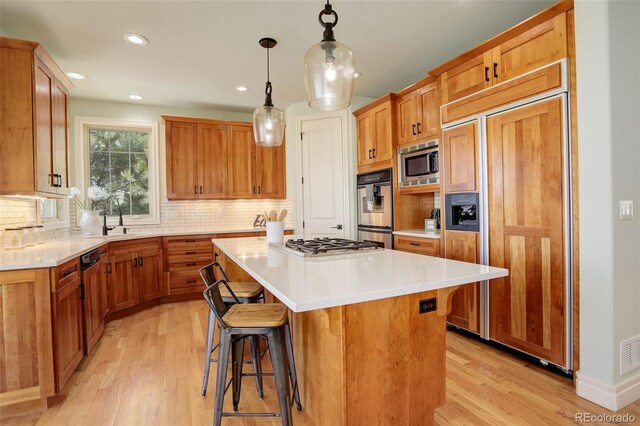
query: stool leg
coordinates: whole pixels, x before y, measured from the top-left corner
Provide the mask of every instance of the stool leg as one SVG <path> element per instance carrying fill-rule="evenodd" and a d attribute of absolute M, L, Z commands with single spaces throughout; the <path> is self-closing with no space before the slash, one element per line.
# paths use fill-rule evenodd
<path fill-rule="evenodd" d="M 259 344 L 259 337 L 256 335 L 249 337 L 250 341 L 250 346 L 253 368 L 255 374 L 262 374 L 260 353 Z M 262 376 L 256 375 L 256 387 L 259 398 L 262 399 L 263 397 L 263 383 Z"/>
<path fill-rule="evenodd" d="M 290 379 L 293 392 L 293 396 L 298 412 L 302 411 L 302 406 L 300 400 L 297 377 L 295 362 L 294 357 L 294 353 L 292 343 L 291 332 L 289 322 L 285 326 L 285 342 L 286 346 L 288 363 Z"/>
<path fill-rule="evenodd" d="M 268 336 L 269 342 L 269 350 L 272 362 L 281 417 L 283 426 L 292 426 L 291 402 L 290 399 L 287 366 L 283 352 L 283 343 L 282 328 L 278 327 L 270 332 Z"/>
<path fill-rule="evenodd" d="M 211 359 L 211 353 L 212 349 L 214 332 L 215 324 L 215 316 L 212 314 L 210 309 L 208 309 L 208 322 L 205 353 L 203 382 L 202 384 L 201 395 L 205 397 L 207 388 L 210 369 Z"/>
<path fill-rule="evenodd" d="M 232 372 L 233 394 L 233 410 L 237 412 L 240 397 L 242 380 L 242 371 L 244 360 L 244 339 L 238 338 L 232 343 Z"/>
<path fill-rule="evenodd" d="M 214 419 L 213 426 L 221 426 L 221 422 L 222 418 L 224 397 L 226 385 L 227 370 L 228 362 L 227 363 L 231 341 L 231 335 L 225 332 L 221 332 L 220 337 L 220 341 L 218 350 L 219 358 L 217 366 L 216 391 L 214 406 Z"/>

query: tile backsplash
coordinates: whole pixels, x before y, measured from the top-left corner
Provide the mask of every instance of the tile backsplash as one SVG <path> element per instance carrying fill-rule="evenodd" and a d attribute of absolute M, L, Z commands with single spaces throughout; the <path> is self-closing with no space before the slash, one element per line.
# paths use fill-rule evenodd
<path fill-rule="evenodd" d="M 288 212 L 285 222 L 285 227 L 294 227 L 293 200 L 217 200 L 215 201 L 164 201 L 160 202 L 161 223 L 157 225 L 136 225 L 125 219 L 125 226 L 148 230 L 154 230 L 189 228 L 248 229 L 253 225 L 256 215 L 272 209 L 279 211 L 286 208 Z M 40 223 L 37 206 L 38 201 L 27 199 L 0 197 L 0 230 L 7 228 L 36 224 Z M 75 204 L 69 203 L 70 228 L 66 228 L 47 231 L 47 239 L 63 236 L 79 231 L 77 222 Z"/>

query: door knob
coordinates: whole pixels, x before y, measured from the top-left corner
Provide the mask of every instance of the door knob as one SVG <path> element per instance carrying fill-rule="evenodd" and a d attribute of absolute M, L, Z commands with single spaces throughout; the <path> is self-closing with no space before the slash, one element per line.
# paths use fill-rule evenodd
<path fill-rule="evenodd" d="M 341 230 L 343 229 L 343 225 L 341 224 L 336 225 L 338 226 L 332 227 L 330 228 L 333 229 Z"/>

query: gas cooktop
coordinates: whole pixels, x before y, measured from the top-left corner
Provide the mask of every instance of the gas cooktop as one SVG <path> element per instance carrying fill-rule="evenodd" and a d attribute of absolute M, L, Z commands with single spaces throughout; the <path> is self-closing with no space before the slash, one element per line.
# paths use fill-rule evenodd
<path fill-rule="evenodd" d="M 337 254 L 343 254 L 355 251 L 365 251 L 378 249 L 377 245 L 366 242 L 362 242 L 339 238 L 334 238 L 324 237 L 322 238 L 315 238 L 311 240 L 297 239 L 290 239 L 286 241 L 283 246 L 271 245 L 275 248 L 281 248 L 288 252 L 303 256 L 311 256 Z"/>

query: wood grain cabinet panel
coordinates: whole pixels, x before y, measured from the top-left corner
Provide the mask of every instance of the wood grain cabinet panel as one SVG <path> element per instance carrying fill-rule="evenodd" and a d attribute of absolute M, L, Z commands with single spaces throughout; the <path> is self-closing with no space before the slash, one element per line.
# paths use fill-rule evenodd
<path fill-rule="evenodd" d="M 225 125 L 215 124 L 198 123 L 197 128 L 198 139 L 197 143 L 198 147 L 198 184 L 199 190 L 197 196 L 201 199 L 222 199 L 226 198 L 227 192 L 227 133 Z"/>
<path fill-rule="evenodd" d="M 115 255 L 110 256 L 111 268 L 109 279 L 108 305 L 110 314 L 139 304 L 139 295 L 137 290 L 134 266 L 135 253 Z"/>
<path fill-rule="evenodd" d="M 277 147 L 262 147 L 256 146 L 255 172 L 256 186 L 256 198 L 267 199 L 282 199 L 286 198 L 285 165 L 285 142 Z"/>
<path fill-rule="evenodd" d="M 50 269 L 32 269 L 0 272 L 0 344 L 0 417 L 16 415 L 47 408 L 47 397 L 54 395 L 54 372 L 51 305 L 52 295 L 50 288 Z"/>
<path fill-rule="evenodd" d="M 446 104 L 469 95 L 485 88 L 493 84 L 493 73 L 491 73 L 492 61 L 491 50 L 473 58 L 447 71 L 442 74 L 442 103 Z"/>
<path fill-rule="evenodd" d="M 440 100 L 440 95 L 437 81 L 433 81 L 399 97 L 397 103 L 397 122 L 398 144 L 401 146 L 411 144 L 418 141 L 435 139 L 439 138 L 440 126 L 439 114 Z"/>
<path fill-rule="evenodd" d="M 490 334 L 491 338 L 560 365 L 564 364 L 565 350 L 565 305 L 567 301 L 565 290 L 566 271 L 564 266 L 563 181 L 563 106 L 560 98 L 550 100 L 509 111 L 490 117 L 487 121 L 488 186 L 490 243 L 489 248 L 490 265 L 510 269 L 509 277 L 493 280 L 490 286 Z"/>
<path fill-rule="evenodd" d="M 442 148 L 444 167 L 440 168 L 444 171 L 444 189 L 446 193 L 466 191 L 475 191 L 478 189 L 477 182 L 477 127 L 475 122 L 445 130 L 443 134 Z"/>
<path fill-rule="evenodd" d="M 394 247 L 396 250 L 431 256 L 436 257 L 440 257 L 440 240 L 436 239 L 402 236 L 396 235 L 394 238 Z"/>
<path fill-rule="evenodd" d="M 162 276 L 162 257 L 161 250 L 157 249 L 137 252 L 138 263 L 137 264 L 137 279 L 140 303 L 142 303 L 159 298 L 165 294 L 164 283 Z"/>
<path fill-rule="evenodd" d="M 107 286 L 105 281 L 107 272 L 103 265 L 104 261 L 93 266 L 89 269 L 83 272 L 82 276 L 84 292 L 83 306 L 84 318 L 84 327 L 85 353 L 89 355 L 104 331 L 105 320 L 104 319 L 105 309 L 104 309 Z"/>
<path fill-rule="evenodd" d="M 255 145 L 253 137 L 253 129 L 249 126 L 229 126 L 229 133 L 228 164 L 228 198 L 253 198 L 257 191 L 255 181 Z"/>
<path fill-rule="evenodd" d="M 480 332 L 480 283 L 471 283 L 459 287 L 452 297 L 452 308 L 450 313 L 447 317 L 447 321 L 460 327 L 476 333 Z M 480 242 L 479 233 L 454 231 L 447 231 L 445 235 L 445 258 L 450 259 L 473 263 L 480 263 Z"/>
<path fill-rule="evenodd" d="M 394 157 L 395 143 L 393 118 L 394 120 L 392 97 L 389 96 L 388 100 L 383 102 L 375 101 L 373 106 L 369 106 L 354 112 L 356 118 L 357 136 L 358 167 L 371 167 L 375 169 L 378 164 L 380 168 L 389 167 Z"/>
<path fill-rule="evenodd" d="M 171 200 L 180 199 L 192 199 L 197 198 L 198 192 L 198 154 L 197 123 L 173 122 L 169 121 L 165 123 L 166 129 L 166 151 L 167 171 L 166 175 L 167 183 L 167 198 Z"/>
<path fill-rule="evenodd" d="M 2 98 L 2 118 L 0 124 L 0 167 L 3 172 L 0 178 L 0 194 L 40 195 L 50 197 L 59 197 L 66 195 L 68 186 L 68 94 L 72 84 L 43 48 L 37 43 L 0 37 L 0 91 Z M 21 166 L 15 167 L 18 162 Z"/>
<path fill-rule="evenodd" d="M 60 392 L 84 357 L 84 338 L 81 278 L 79 270 L 79 261 L 75 259 L 52 270 L 53 279 L 58 280 L 54 289 L 52 286 L 52 321 L 56 391 Z"/>
<path fill-rule="evenodd" d="M 401 97 L 397 101 L 397 117 L 398 144 L 402 145 L 410 143 L 416 140 L 417 135 L 418 109 L 418 105 L 416 97 L 416 91 L 407 94 Z"/>

